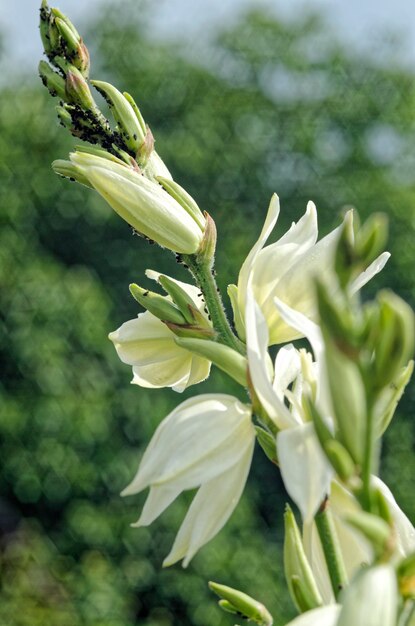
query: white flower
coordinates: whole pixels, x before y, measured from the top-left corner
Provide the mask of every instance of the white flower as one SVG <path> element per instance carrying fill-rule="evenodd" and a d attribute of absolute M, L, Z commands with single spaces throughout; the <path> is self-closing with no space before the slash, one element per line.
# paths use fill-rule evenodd
<path fill-rule="evenodd" d="M 244 325 L 244 314 L 248 283 L 252 286 L 254 296 L 264 315 L 269 329 L 269 345 L 284 343 L 302 336 L 299 332 L 286 324 L 275 307 L 274 299 L 278 298 L 292 308 L 301 312 L 311 319 L 316 319 L 316 309 L 313 278 L 325 273 L 332 264 L 333 257 L 342 226 L 338 227 L 318 242 L 317 215 L 316 208 L 312 201 L 308 203 L 306 212 L 297 223 L 293 223 L 290 229 L 275 243 L 265 247 L 264 246 L 276 223 L 279 213 L 279 198 L 274 194 L 271 200 L 264 226 L 259 238 L 243 264 L 239 274 L 238 285 L 229 285 L 229 292 L 234 312 L 234 320 L 239 336 L 244 339 L 247 332 Z M 351 287 L 352 293 L 358 290 L 382 269 L 390 255 L 383 252 L 355 281 Z M 344 219 L 352 219 L 350 214 Z"/>
<path fill-rule="evenodd" d="M 137 474 L 129 486 L 123 491 L 123 495 L 132 495 L 150 487 L 150 491 L 139 519 L 135 526 L 145 526 L 151 524 L 171 503 L 182 491 L 199 487 L 179 531 L 171 551 L 164 561 L 165 566 L 170 565 L 183 558 L 185 567 L 197 551 L 220 531 L 236 507 L 244 487 L 251 462 L 256 435 L 251 420 L 251 409 L 230 395 L 209 394 L 186 400 L 164 419 L 154 434 L 143 456 Z"/>
<path fill-rule="evenodd" d="M 313 377 L 317 367 L 311 361 L 311 357 L 303 351 L 299 352 L 292 345 L 286 346 L 278 352 L 274 368 L 275 374 L 270 369 L 268 359 L 268 328 L 263 315 L 253 296 L 252 291 L 248 288 L 246 307 L 247 352 L 250 376 L 256 393 L 262 405 L 279 430 L 276 442 L 278 459 L 283 481 L 288 493 L 298 506 L 304 520 L 311 520 L 329 490 L 333 471 L 322 450 L 315 434 L 313 424 L 305 421 L 301 406 L 301 395 L 304 386 L 318 387 L 318 381 Z M 284 401 L 284 397 L 291 403 L 291 411 Z M 288 388 L 294 381 L 294 387 L 291 393 Z"/>
<path fill-rule="evenodd" d="M 178 346 L 175 341 L 176 336 L 163 322 L 147 311 L 136 318 L 128 321 L 115 331 L 109 334 L 109 339 L 113 342 L 121 361 L 133 367 L 133 376 L 132 383 L 149 388 L 172 387 L 176 391 L 181 392 L 188 387 L 206 379 L 209 375 L 211 362 Z M 204 303 L 198 295 L 198 289 L 192 285 L 175 280 L 178 285 L 185 290 L 188 296 L 193 300 L 195 307 L 204 315 Z M 157 280 L 160 274 L 147 270 L 146 274 L 150 278 Z"/>
<path fill-rule="evenodd" d="M 83 152 L 75 152 L 70 155 L 71 160 L 81 175 L 87 180 L 121 217 L 140 233 L 169 249 L 179 253 L 191 254 L 197 251 L 202 240 L 205 226 L 205 218 L 201 212 L 191 214 L 158 184 L 149 180 L 144 176 L 128 166 L 94 155 Z"/>
<path fill-rule="evenodd" d="M 336 626 L 396 626 L 398 603 L 398 595 L 396 574 L 392 565 L 388 564 L 381 564 L 360 571 L 342 594 L 342 606 Z"/>
<path fill-rule="evenodd" d="M 331 605 L 308 611 L 289 622 L 286 626 L 336 626 L 341 607 L 338 605 Z M 353 626 L 364 626 L 357 623 Z"/>
<path fill-rule="evenodd" d="M 346 523 L 344 519 L 347 515 L 359 512 L 360 508 L 353 495 L 336 481 L 331 485 L 330 507 L 347 575 L 349 579 L 365 565 L 372 562 L 374 557 L 372 549 L 368 541 L 355 529 Z M 304 548 L 314 574 L 320 593 L 325 603 L 334 602 L 334 597 L 326 564 L 316 526 L 313 521 L 304 525 L 303 534 Z M 372 481 L 384 496 L 388 503 L 395 526 L 396 540 L 395 559 L 403 558 L 415 551 L 415 529 L 409 520 L 400 508 L 387 486 L 377 477 L 372 476 Z"/>

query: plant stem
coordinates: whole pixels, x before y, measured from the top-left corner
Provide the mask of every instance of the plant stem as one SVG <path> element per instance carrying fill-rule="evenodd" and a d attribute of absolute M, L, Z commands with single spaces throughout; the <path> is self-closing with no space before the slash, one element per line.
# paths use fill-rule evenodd
<path fill-rule="evenodd" d="M 365 446 L 362 467 L 362 494 L 360 499 L 363 509 L 370 513 L 372 509 L 371 486 L 371 477 L 372 473 L 376 473 L 376 468 L 373 468 L 376 450 L 375 449 L 376 444 L 373 430 L 374 426 L 373 421 L 373 411 L 370 405 L 369 407 L 368 405 L 365 438 Z"/>
<path fill-rule="evenodd" d="M 329 506 L 329 501 L 327 497 L 322 504 L 318 512 L 315 517 L 315 521 L 323 550 L 333 591 L 336 599 L 347 582 L 347 576 L 333 519 Z"/>
<path fill-rule="evenodd" d="M 236 336 L 232 330 L 226 315 L 222 300 L 214 275 L 214 271 L 212 266 L 204 260 L 199 260 L 197 256 L 193 255 L 183 255 L 183 261 L 187 265 L 203 295 L 214 328 L 218 333 L 218 338 L 220 342 L 232 348 L 242 355 L 245 355 L 245 349 L 244 345 Z"/>

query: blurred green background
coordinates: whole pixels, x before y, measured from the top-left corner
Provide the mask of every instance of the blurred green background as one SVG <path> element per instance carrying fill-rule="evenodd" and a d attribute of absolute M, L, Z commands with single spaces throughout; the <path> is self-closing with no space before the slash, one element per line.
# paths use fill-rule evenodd
<path fill-rule="evenodd" d="M 49 165 L 54 158 L 64 158 L 75 142 L 55 122 L 54 103 L 35 76 L 23 79 L 15 72 L 1 89 L 0 102 L 0 304 L 1 403 L 0 408 L 1 489 L 0 506 L 1 625 L 8 626 L 124 626 L 233 625 L 233 618 L 220 612 L 205 583 L 209 579 L 239 587 L 262 600 L 273 613 L 278 626 L 294 615 L 282 574 L 282 514 L 286 497 L 277 472 L 257 450 L 248 486 L 235 514 L 221 534 L 198 554 L 188 568 L 160 569 L 189 501 L 188 493 L 148 529 L 132 529 L 146 494 L 122 500 L 118 494 L 134 474 L 141 453 L 159 421 L 185 396 L 212 391 L 237 391 L 215 371 L 208 381 L 180 396 L 171 391 L 146 390 L 128 385 L 132 372 L 119 361 L 106 335 L 139 311 L 127 290 L 130 282 L 145 284 L 144 269 L 153 268 L 187 279 L 170 254 L 131 236 L 129 228 L 93 193 L 54 176 Z M 236 280 L 238 269 L 259 232 L 272 191 L 277 191 L 283 204 L 277 235 L 302 214 L 309 198 L 317 204 L 322 235 L 338 223 L 344 207 L 355 206 L 363 218 L 376 210 L 390 215 L 392 260 L 366 292 L 368 296 L 381 286 L 390 286 L 414 306 L 415 106 L 414 76 L 378 49 L 382 64 L 345 48 L 331 38 L 322 20 L 311 14 L 288 24 L 260 11 L 246 14 L 238 24 L 216 35 L 202 64 L 191 60 L 178 45 L 150 42 L 142 13 L 131 3 L 125 11 L 101 14 L 85 36 L 93 54 L 92 77 L 109 80 L 134 95 L 157 140 L 157 149 L 177 179 L 215 219 L 219 230 L 217 265 L 221 288 Z M 383 476 L 407 514 L 414 520 L 413 387 L 407 392 L 384 444 Z"/>

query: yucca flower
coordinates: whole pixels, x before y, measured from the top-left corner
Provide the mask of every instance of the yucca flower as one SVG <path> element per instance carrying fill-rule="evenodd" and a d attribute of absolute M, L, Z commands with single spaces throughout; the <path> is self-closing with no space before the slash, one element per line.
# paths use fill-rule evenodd
<path fill-rule="evenodd" d="M 165 567 L 182 559 L 185 567 L 198 550 L 219 532 L 231 515 L 241 496 L 250 467 L 255 439 L 255 432 L 251 420 L 251 409 L 232 396 L 217 394 L 208 394 L 186 400 L 164 419 L 155 432 L 142 458 L 137 474 L 129 486 L 121 494 L 132 495 L 150 487 L 150 491 L 139 519 L 133 526 L 145 526 L 151 524 L 175 499 L 184 490 L 199 488 L 180 528 L 171 551 L 164 561 Z"/>
<path fill-rule="evenodd" d="M 289 622 L 286 626 L 337 626 L 337 622 L 341 607 L 333 604 L 333 605 L 322 607 L 308 611 Z M 358 626 L 357 623 L 352 626 Z"/>
<path fill-rule="evenodd" d="M 317 212 L 314 203 L 309 202 L 305 213 L 275 244 L 264 246 L 277 221 L 280 209 L 278 196 L 274 194 L 271 200 L 265 222 L 259 238 L 249 253 L 240 270 L 237 286 L 231 284 L 228 289 L 234 313 L 234 321 L 239 336 L 245 340 L 247 333 L 244 314 L 248 285 L 250 284 L 255 298 L 266 320 L 269 331 L 269 345 L 280 344 L 302 337 L 299 332 L 292 328 L 282 319 L 274 302 L 276 298 L 314 320 L 318 316 L 314 291 L 314 278 L 327 272 L 327 268 L 332 266 L 336 247 L 342 228 L 342 224 L 318 242 Z M 389 253 L 383 253 L 357 278 L 351 286 L 352 293 L 358 290 L 382 269 L 389 257 Z M 353 219 L 350 211 L 344 219 Z"/>
<path fill-rule="evenodd" d="M 122 362 L 132 366 L 133 372 L 132 383 L 144 387 L 151 388 L 172 387 L 176 392 L 181 392 L 188 387 L 204 380 L 209 376 L 211 364 L 209 360 L 199 356 L 177 345 L 175 341 L 176 335 L 161 321 L 151 313 L 147 311 L 124 323 L 116 330 L 109 334 L 109 338 L 113 343 Z M 199 290 L 195 286 L 173 279 L 169 279 L 184 289 L 198 311 L 208 319 L 204 309 L 204 302 L 198 294 Z M 150 278 L 157 280 L 160 274 L 147 269 L 146 275 Z"/>

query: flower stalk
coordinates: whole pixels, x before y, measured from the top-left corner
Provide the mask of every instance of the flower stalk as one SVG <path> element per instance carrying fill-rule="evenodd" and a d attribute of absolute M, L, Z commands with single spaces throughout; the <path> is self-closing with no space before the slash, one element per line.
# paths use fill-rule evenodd
<path fill-rule="evenodd" d="M 336 600 L 347 583 L 347 575 L 342 555 L 329 505 L 329 499 L 326 497 L 315 517 L 315 521 L 322 547 L 333 591 Z"/>

